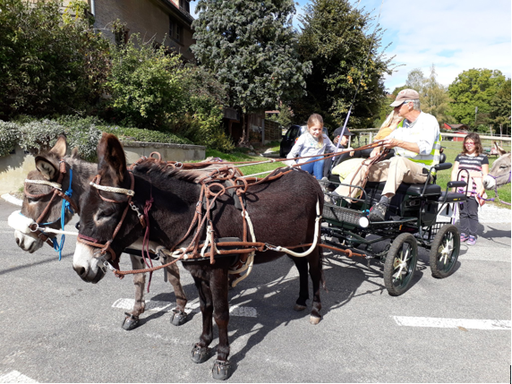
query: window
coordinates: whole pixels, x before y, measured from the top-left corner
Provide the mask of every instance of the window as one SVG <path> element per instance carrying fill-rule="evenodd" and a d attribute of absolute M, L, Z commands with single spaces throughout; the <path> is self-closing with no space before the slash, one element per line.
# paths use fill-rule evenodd
<path fill-rule="evenodd" d="M 169 37 L 171 38 L 175 38 L 175 24 L 174 20 L 169 17 Z"/>
<path fill-rule="evenodd" d="M 178 25 L 176 29 L 176 40 L 180 42 L 182 42 L 183 36 L 183 27 L 179 25 Z"/>

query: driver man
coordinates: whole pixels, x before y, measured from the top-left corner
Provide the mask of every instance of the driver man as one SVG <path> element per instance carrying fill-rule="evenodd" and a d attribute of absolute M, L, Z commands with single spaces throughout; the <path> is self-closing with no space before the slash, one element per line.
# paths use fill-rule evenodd
<path fill-rule="evenodd" d="M 379 155 L 383 148 L 395 149 L 395 156 L 388 160 L 377 162 L 369 168 L 368 181 L 386 181 L 380 200 L 371 208 L 368 218 L 372 221 L 384 221 L 390 201 L 401 183 L 425 183 L 427 178 L 424 168 L 428 169 L 434 165 L 439 163 L 440 135 L 439 125 L 435 117 L 427 113 L 422 112 L 420 108 L 419 93 L 412 89 L 405 89 L 399 92 L 395 100 L 391 105 L 396 113 L 404 118 L 403 126 L 396 129 L 383 141 L 383 147 L 377 147 L 371 153 L 370 158 Z M 344 181 L 353 185 L 361 185 L 365 177 L 365 167 L 361 167 L 347 176 Z M 342 185 L 336 189 L 336 193 L 342 196 L 349 196 L 350 186 Z"/>

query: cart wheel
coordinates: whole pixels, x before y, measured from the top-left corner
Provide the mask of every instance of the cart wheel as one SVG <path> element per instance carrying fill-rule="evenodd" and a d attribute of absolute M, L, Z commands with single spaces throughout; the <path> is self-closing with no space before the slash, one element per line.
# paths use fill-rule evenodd
<path fill-rule="evenodd" d="M 402 233 L 394 240 L 386 256 L 384 264 L 384 282 L 389 294 L 393 296 L 399 296 L 408 290 L 411 281 L 416 268 L 418 253 L 418 248 L 416 240 L 412 234 L 406 233 Z"/>
<path fill-rule="evenodd" d="M 434 238 L 431 247 L 429 258 L 430 267 L 431 267 L 432 276 L 436 278 L 444 278 L 453 273 L 453 269 L 457 262 L 460 251 L 460 236 L 457 227 L 451 224 L 449 224 L 441 227 L 441 228 Z"/>

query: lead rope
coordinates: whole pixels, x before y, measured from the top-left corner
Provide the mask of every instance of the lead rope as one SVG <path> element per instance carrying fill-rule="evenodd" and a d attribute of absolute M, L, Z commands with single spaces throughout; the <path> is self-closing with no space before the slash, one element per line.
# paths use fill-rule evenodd
<path fill-rule="evenodd" d="M 73 216 L 74 212 L 68 200 L 63 198 L 61 209 L 61 230 L 64 231 L 65 223 L 65 215 L 66 209 L 70 211 Z M 54 249 L 58 252 L 59 256 L 59 262 L 62 258 L 62 250 L 64 246 L 65 240 L 65 234 L 62 234 L 61 237 L 60 244 L 57 244 L 57 242 L 54 238 Z M 73 193 L 72 188 L 72 181 L 73 175 L 71 167 L 69 171 L 70 176 L 68 189 L 64 194 L 70 198 L 71 198 Z"/>
<path fill-rule="evenodd" d="M 498 187 L 496 181 L 496 177 L 488 174 L 488 176 L 489 176 L 495 179 L 495 184 L 494 189 L 495 197 L 486 199 L 481 196 L 478 194 L 477 193 L 478 197 L 485 201 L 490 201 L 495 202 L 496 200 L 497 199 L 500 203 L 511 206 L 511 203 L 506 202 L 500 199 L 499 196 L 498 191 Z M 511 182 L 511 180 L 512 172 L 509 171 L 509 177 L 507 183 L 504 184 L 507 184 Z"/>

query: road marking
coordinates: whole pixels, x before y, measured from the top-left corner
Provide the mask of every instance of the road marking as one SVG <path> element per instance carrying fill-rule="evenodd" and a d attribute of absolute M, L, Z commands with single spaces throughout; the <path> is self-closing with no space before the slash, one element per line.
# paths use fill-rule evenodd
<path fill-rule="evenodd" d="M 511 320 L 491 320 L 469 319 L 438 318 L 425 317 L 392 316 L 398 326 L 421 327 L 450 328 L 486 330 L 511 330 Z"/>
<path fill-rule="evenodd" d="M 26 376 L 15 370 L 13 370 L 7 374 L 3 375 L 0 376 L 0 383 L 36 383 L 38 382 Z"/>
<path fill-rule="evenodd" d="M 157 301 L 147 300 L 145 303 L 145 311 L 168 311 L 176 307 L 176 302 L 161 301 Z M 235 305 L 231 305 L 230 308 L 230 315 L 240 317 L 257 317 L 257 312 L 255 308 L 251 307 L 247 307 Z M 133 308 L 135 301 L 134 299 L 122 298 L 115 301 L 112 306 L 113 308 L 117 308 L 125 310 L 130 310 Z M 186 310 L 192 312 L 199 312 L 199 301 L 194 301 L 187 304 Z"/>

